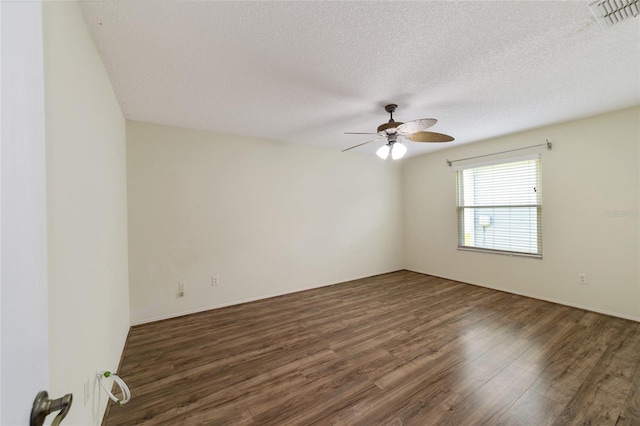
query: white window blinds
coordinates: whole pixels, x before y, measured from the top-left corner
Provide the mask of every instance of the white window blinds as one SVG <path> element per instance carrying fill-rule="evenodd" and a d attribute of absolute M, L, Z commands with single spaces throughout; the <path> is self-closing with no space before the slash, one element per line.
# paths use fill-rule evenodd
<path fill-rule="evenodd" d="M 541 161 L 539 155 L 504 160 L 500 162 L 479 164 L 457 170 L 458 249 L 474 250 L 542 257 L 542 222 Z"/>

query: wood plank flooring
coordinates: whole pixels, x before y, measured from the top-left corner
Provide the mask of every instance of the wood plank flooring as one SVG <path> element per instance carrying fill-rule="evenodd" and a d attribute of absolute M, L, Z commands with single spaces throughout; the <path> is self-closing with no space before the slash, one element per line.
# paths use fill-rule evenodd
<path fill-rule="evenodd" d="M 398 272 L 139 326 L 131 329 L 119 374 L 127 381 L 133 395 L 129 404 L 109 407 L 103 425 L 485 425 L 640 425 L 640 323 L 407 271 Z"/>

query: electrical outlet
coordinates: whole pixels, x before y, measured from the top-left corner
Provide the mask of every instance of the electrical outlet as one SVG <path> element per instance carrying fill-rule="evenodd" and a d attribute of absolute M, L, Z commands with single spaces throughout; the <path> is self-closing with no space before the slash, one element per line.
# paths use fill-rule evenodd
<path fill-rule="evenodd" d="M 579 273 L 578 276 L 578 283 L 582 285 L 587 285 L 588 283 L 587 278 L 587 274 L 583 273 Z"/>
<path fill-rule="evenodd" d="M 215 275 L 211 277 L 211 285 L 213 286 L 217 286 L 221 283 L 220 282 L 219 276 Z"/>
<path fill-rule="evenodd" d="M 186 281 L 178 281 L 178 290 L 177 297 L 184 297 L 186 289 Z"/>

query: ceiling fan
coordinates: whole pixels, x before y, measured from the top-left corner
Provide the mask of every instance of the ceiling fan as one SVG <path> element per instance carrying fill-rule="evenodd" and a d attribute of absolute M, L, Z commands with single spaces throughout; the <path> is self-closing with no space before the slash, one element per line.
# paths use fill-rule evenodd
<path fill-rule="evenodd" d="M 436 124 L 437 120 L 432 118 L 418 119 L 404 123 L 394 121 L 393 114 L 397 108 L 397 104 L 390 104 L 385 106 L 385 110 L 390 114 L 390 121 L 379 126 L 376 133 L 345 132 L 345 134 L 366 134 L 379 135 L 380 137 L 348 148 L 343 150 L 343 152 L 356 148 L 360 146 L 386 138 L 387 143 L 377 150 L 376 154 L 383 159 L 387 159 L 390 153 L 393 159 L 401 159 L 405 154 L 407 149 L 402 143 L 398 141 L 398 135 L 414 142 L 449 142 L 455 139 L 448 135 L 425 130 Z"/>

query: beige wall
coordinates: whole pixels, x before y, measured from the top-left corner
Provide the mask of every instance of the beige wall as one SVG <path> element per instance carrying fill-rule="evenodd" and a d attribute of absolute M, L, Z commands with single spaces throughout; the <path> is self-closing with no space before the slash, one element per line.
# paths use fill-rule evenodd
<path fill-rule="evenodd" d="M 381 161 L 375 157 L 329 150 L 135 122 L 127 122 L 127 149 L 131 319 L 137 323 L 310 288 L 401 269 L 401 202 L 400 171 L 396 164 Z M 177 282 L 185 280 L 188 287 L 184 297 L 177 297 Z M 210 284 L 212 275 L 219 275 L 221 283 L 215 287 Z"/>
<path fill-rule="evenodd" d="M 520 133 L 498 139 L 485 141 L 410 159 L 404 163 L 403 174 L 404 202 L 404 242 L 405 266 L 411 270 L 485 286 L 640 320 L 639 231 L 640 187 L 639 183 L 640 107 Z M 455 172 L 445 164 L 445 160 L 463 158 L 543 143 L 548 139 L 555 143 L 552 152 L 542 148 L 543 198 L 543 260 L 461 251 L 456 251 L 457 231 L 455 203 Z M 588 285 L 578 285 L 578 273 L 587 273 Z M 614 211 L 625 212 L 623 216 L 613 216 Z"/>
<path fill-rule="evenodd" d="M 125 123 L 105 70 L 89 33 L 77 2 L 45 2 L 43 6 L 47 161 L 48 242 L 50 354 L 50 396 L 57 397 L 70 392 L 74 395 L 73 407 L 63 424 L 68 425 L 99 424 L 107 402 L 106 393 L 98 387 L 95 374 L 101 370 L 116 371 L 129 327 L 129 316 L 127 263 Z M 84 401 L 84 387 L 88 381 L 90 389 L 89 401 Z"/>

